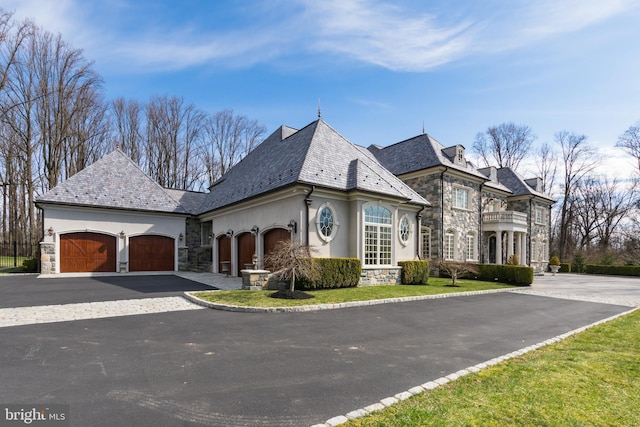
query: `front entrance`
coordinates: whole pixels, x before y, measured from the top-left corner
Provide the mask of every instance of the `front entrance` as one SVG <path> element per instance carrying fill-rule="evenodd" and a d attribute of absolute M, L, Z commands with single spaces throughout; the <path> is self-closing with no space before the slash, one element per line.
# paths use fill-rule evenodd
<path fill-rule="evenodd" d="M 489 263 L 491 264 L 495 264 L 496 262 L 496 237 L 494 236 L 490 236 L 488 241 L 489 247 Z"/>

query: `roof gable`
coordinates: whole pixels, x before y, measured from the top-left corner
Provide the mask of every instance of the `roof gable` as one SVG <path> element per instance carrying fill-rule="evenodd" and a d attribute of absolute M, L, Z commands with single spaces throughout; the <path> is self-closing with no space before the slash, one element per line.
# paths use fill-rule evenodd
<path fill-rule="evenodd" d="M 504 167 L 497 170 L 497 175 L 500 182 L 512 191 L 513 196 L 530 195 L 539 197 L 553 203 L 554 201 L 551 197 L 538 191 L 530 186 L 527 181 L 512 169 L 507 167 Z"/>
<path fill-rule="evenodd" d="M 136 164 L 120 150 L 117 149 L 69 178 L 49 191 L 38 199 L 38 203 L 48 203 L 149 211 L 176 213 L 186 214 L 186 210 Z"/>

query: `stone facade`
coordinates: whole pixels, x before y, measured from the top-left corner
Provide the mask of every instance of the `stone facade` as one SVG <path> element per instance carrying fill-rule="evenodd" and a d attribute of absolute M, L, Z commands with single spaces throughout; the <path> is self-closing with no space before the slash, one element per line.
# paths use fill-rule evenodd
<path fill-rule="evenodd" d="M 212 272 L 212 248 L 211 241 L 209 245 L 202 245 L 202 227 L 201 222 L 194 218 L 186 218 L 186 234 L 185 238 L 186 254 L 186 261 L 180 258 L 179 265 L 181 269 L 184 264 L 186 270 L 200 272 Z M 179 257 L 182 255 L 179 252 Z"/>

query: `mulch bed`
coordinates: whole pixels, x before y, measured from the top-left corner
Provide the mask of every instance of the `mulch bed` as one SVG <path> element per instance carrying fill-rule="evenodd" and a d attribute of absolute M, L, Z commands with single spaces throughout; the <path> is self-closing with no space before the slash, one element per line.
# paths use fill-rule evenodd
<path fill-rule="evenodd" d="M 299 290 L 292 291 L 288 289 L 286 290 L 280 290 L 275 293 L 268 295 L 273 298 L 290 299 L 309 299 L 314 297 L 314 296 Z"/>

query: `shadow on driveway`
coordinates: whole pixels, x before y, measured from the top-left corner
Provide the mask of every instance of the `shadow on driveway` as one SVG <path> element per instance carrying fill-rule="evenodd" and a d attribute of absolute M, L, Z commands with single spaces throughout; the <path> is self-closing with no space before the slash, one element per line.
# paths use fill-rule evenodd
<path fill-rule="evenodd" d="M 47 278 L 39 279 L 34 275 L 9 275 L 0 277 L 0 308 L 36 306 L 131 299 L 172 296 L 179 295 L 186 291 L 211 290 L 215 288 L 196 282 L 172 275 L 127 276 L 76 277 L 72 278 Z"/>

